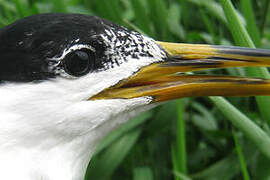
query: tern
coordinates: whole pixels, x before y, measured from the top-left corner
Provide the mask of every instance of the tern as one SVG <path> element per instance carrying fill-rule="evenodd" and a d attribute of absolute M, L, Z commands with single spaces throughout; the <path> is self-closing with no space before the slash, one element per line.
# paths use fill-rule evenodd
<path fill-rule="evenodd" d="M 163 102 L 177 98 L 193 96 L 241 96 L 270 95 L 270 81 L 265 79 L 209 75 L 200 75 L 186 74 L 186 72 L 215 68 L 252 66 L 270 66 L 270 51 L 262 49 L 253 49 L 237 47 L 231 47 L 160 42 L 136 32 L 130 30 L 98 17 L 79 14 L 55 14 L 36 15 L 24 18 L 0 29 L 0 170 L 0 179 L 10 180 L 84 180 L 85 171 L 98 143 L 111 131 L 140 113 L 149 109 Z"/>

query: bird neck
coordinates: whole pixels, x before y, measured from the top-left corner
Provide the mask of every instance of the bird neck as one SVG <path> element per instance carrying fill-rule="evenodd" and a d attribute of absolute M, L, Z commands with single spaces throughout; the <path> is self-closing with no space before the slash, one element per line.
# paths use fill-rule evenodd
<path fill-rule="evenodd" d="M 16 179 L 37 180 L 41 179 L 52 180 L 56 179 L 75 180 L 83 179 L 87 166 L 98 142 L 102 136 L 93 136 L 92 132 L 94 132 L 95 127 L 103 123 L 92 117 L 93 112 L 89 111 L 93 108 L 91 103 L 76 101 L 72 99 L 67 99 L 72 96 L 66 91 L 60 91 L 58 87 L 49 88 L 41 84 L 36 87 L 33 85 L 11 84 L 0 86 L 0 97 L 1 101 L 0 106 L 0 169 L 1 167 L 0 179 Z M 56 89 L 54 95 L 50 89 Z M 42 89 L 43 93 L 39 92 Z"/>
<path fill-rule="evenodd" d="M 73 95 L 72 90 L 68 91 L 64 91 L 60 88 L 56 86 L 50 87 L 52 83 L 40 83 L 42 84 L 18 85 L 6 85 L 0 86 L 0 116 L 0 169 L 1 167 L 0 179 L 22 179 L 37 180 L 41 179 L 52 180 L 56 179 L 75 180 L 83 179 L 87 166 L 96 147 L 99 143 L 101 139 L 111 131 L 139 113 L 151 108 L 149 98 L 140 98 L 129 100 L 120 99 L 91 101 L 80 101 L 80 96 Z"/>
<path fill-rule="evenodd" d="M 70 180 L 79 180 L 83 179 L 89 162 L 95 148 L 95 144 L 88 141 L 90 137 L 87 135 L 84 136 L 66 143 L 61 143 L 52 147 L 45 147 L 42 142 L 37 146 L 28 147 L 26 146 L 16 146 L 5 148 L 1 147 L 0 152 L 0 168 L 3 170 L 0 174 L 0 179 L 29 179 L 38 180 L 42 179 L 51 180 L 57 180 L 61 179 Z"/>

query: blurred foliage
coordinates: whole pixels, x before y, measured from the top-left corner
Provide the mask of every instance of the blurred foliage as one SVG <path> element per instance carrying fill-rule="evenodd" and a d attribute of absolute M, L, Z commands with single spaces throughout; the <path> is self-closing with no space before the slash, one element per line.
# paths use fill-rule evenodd
<path fill-rule="evenodd" d="M 206 98 L 186 98 L 167 103 L 141 115 L 113 132 L 102 142 L 90 164 L 87 172 L 86 179 L 132 179 L 136 180 L 169 179 L 179 180 L 200 179 L 270 179 L 270 160 L 264 157 L 249 139 L 241 131 L 234 128 L 231 124 L 211 102 Z M 158 40 L 177 42 L 203 43 L 227 45 L 240 44 L 232 34 L 234 18 L 238 18 L 239 22 L 245 26 L 252 42 L 258 47 L 270 49 L 270 17 L 269 8 L 270 0 L 233 0 L 233 5 L 238 9 L 235 17 L 223 11 L 222 4 L 216 0 L 89 0 L 53 0 L 49 1 L 41 0 L 0 0 L 0 26 L 4 26 L 20 18 L 34 14 L 54 12 L 73 13 L 80 13 L 99 16 L 144 34 Z M 254 98 L 227 98 L 230 102 L 266 132 L 270 134 L 269 128 L 266 122 L 270 120 L 260 114 Z M 208 73 L 236 75 L 245 75 L 245 70 L 237 68 L 231 68 L 224 70 L 207 70 L 199 73 Z M 270 107 L 266 106 L 259 109 L 266 109 Z"/>

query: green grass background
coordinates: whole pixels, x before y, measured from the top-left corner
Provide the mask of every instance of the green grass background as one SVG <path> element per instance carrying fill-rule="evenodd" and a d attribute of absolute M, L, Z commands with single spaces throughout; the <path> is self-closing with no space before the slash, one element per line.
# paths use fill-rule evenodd
<path fill-rule="evenodd" d="M 85 180 L 114 179 L 120 180 L 131 179 L 138 180 L 167 179 L 183 180 L 198 179 L 260 179 L 265 180 L 270 179 L 270 132 L 269 128 L 270 122 L 270 97 L 230 98 L 224 99 L 220 97 L 215 98 L 200 97 L 198 98 L 186 98 L 169 102 L 143 114 L 129 122 L 113 132 L 101 143 L 89 165 Z M 34 14 L 51 12 L 80 13 L 99 16 L 144 34 L 158 40 L 177 42 L 200 43 L 227 45 L 236 45 L 250 47 L 270 48 L 270 12 L 269 8 L 270 0 L 205 0 L 54 0 L 50 1 L 42 0 L 0 0 L 0 26 L 4 26 L 20 18 Z M 203 71 L 199 73 L 251 76 L 270 78 L 266 68 L 229 68 L 227 69 Z"/>

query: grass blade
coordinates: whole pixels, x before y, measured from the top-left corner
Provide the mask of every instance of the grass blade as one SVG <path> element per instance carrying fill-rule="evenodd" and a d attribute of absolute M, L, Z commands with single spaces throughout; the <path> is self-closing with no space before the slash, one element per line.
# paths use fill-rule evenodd
<path fill-rule="evenodd" d="M 269 180 L 270 178 L 270 173 L 269 168 L 270 160 L 263 155 L 264 154 L 259 154 L 259 157 L 258 155 L 256 159 L 255 170 L 254 168 L 255 173 L 253 179 L 265 180 Z"/>
<path fill-rule="evenodd" d="M 186 147 L 185 124 L 183 113 L 183 109 L 182 105 L 181 100 L 178 100 L 178 110 L 177 127 L 177 133 L 176 142 L 178 151 L 177 151 L 179 159 L 179 167 L 178 171 L 184 174 L 188 173 L 187 172 L 187 166 L 186 162 L 187 160 Z"/>
<path fill-rule="evenodd" d="M 181 13 L 182 21 L 184 27 L 188 28 L 188 27 L 190 20 L 190 16 L 189 5 L 187 1 L 189 0 L 178 0 L 179 3 L 178 3 L 181 9 Z"/>
<path fill-rule="evenodd" d="M 96 150 L 95 154 L 97 154 L 107 147 L 122 136 L 125 132 L 126 133 L 131 130 L 137 127 L 143 123 L 152 116 L 152 112 L 150 111 L 148 111 L 135 118 L 130 121 L 129 121 L 118 128 L 114 131 L 112 132 L 105 138 L 103 140 L 99 145 Z"/>
<path fill-rule="evenodd" d="M 244 157 L 241 146 L 238 139 L 236 132 L 232 131 L 234 132 L 232 132 L 235 144 L 236 149 L 240 163 L 242 172 L 244 179 L 245 180 L 250 180 L 250 178 L 247 170 L 247 166 L 245 162 Z"/>
<path fill-rule="evenodd" d="M 171 150 L 172 162 L 173 170 L 176 171 L 178 170 L 180 165 L 178 164 L 180 164 L 178 160 L 179 158 L 177 156 L 177 149 L 175 145 L 173 145 L 171 146 Z M 174 175 L 174 180 L 180 180 L 178 176 Z"/>
<path fill-rule="evenodd" d="M 260 152 L 270 159 L 270 150 L 269 152 L 270 146 L 270 137 L 259 127 L 251 120 L 232 105 L 225 99 L 221 97 L 210 97 L 210 98 L 223 114 L 231 121 L 234 126 L 238 128 L 244 133 L 247 138 L 253 142 Z"/>
<path fill-rule="evenodd" d="M 191 176 L 192 179 L 213 179 L 211 180 L 223 178 L 221 179 L 223 180 L 228 180 L 235 179 L 234 177 L 241 172 L 241 168 L 239 162 L 238 164 L 239 161 L 234 151 L 233 153 L 229 153 L 228 155 L 221 159 L 215 162 L 208 167 L 192 175 Z M 256 151 L 253 145 L 248 143 L 245 143 L 245 147 L 247 147 L 248 148 L 244 149 L 244 153 L 247 158 L 246 159 L 247 164 L 251 163 L 253 162 L 254 154 Z"/>
<path fill-rule="evenodd" d="M 240 21 L 232 4 L 230 0 L 221 0 L 221 4 L 225 13 L 229 26 L 231 32 L 237 45 L 243 46 L 250 47 L 254 48 L 255 46 L 248 33 L 245 28 Z"/>
<path fill-rule="evenodd" d="M 89 180 L 93 179 L 97 179 L 101 180 L 102 179 L 106 179 L 111 176 L 116 169 L 121 163 L 138 139 L 138 138 L 142 131 L 142 128 L 139 127 L 127 133 L 123 136 L 116 142 L 104 152 L 99 156 L 97 156 L 93 157 L 89 165 L 85 180 L 86 179 L 90 179 Z"/>
<path fill-rule="evenodd" d="M 183 27 L 180 23 L 181 17 L 181 11 L 178 5 L 176 4 L 171 4 L 168 10 L 168 27 L 171 33 L 175 35 L 181 39 L 184 39 L 185 37 L 185 32 Z"/>
<path fill-rule="evenodd" d="M 99 15 L 120 25 L 123 24 L 121 14 L 122 11 L 120 7 L 119 6 L 119 0 L 112 1 L 100 0 L 96 2 L 97 8 L 98 13 L 100 13 Z"/>
<path fill-rule="evenodd" d="M 213 39 L 213 43 L 217 43 L 217 38 L 215 30 L 215 26 L 211 20 L 207 15 L 207 14 L 204 10 L 200 10 L 200 13 L 202 17 L 202 19 L 205 25 L 207 30 L 208 30 L 209 34 L 211 34 L 211 35 Z"/>
<path fill-rule="evenodd" d="M 65 1 L 63 0 L 53 0 L 53 10 L 56 12 L 60 12 L 64 13 L 67 12 L 67 6 Z"/>
<path fill-rule="evenodd" d="M 132 7 L 136 17 L 135 21 L 138 28 L 142 30 L 144 32 L 149 36 L 153 36 L 153 34 L 151 28 L 151 22 L 147 14 L 146 8 L 145 8 L 140 0 L 131 0 Z"/>
<path fill-rule="evenodd" d="M 133 172 L 133 180 L 153 180 L 153 174 L 150 168 L 148 167 L 138 167 L 134 169 Z"/>
<path fill-rule="evenodd" d="M 193 180 L 184 174 L 180 172 L 174 171 L 174 174 L 178 179 L 183 180 Z"/>
<path fill-rule="evenodd" d="M 172 147 L 172 157 L 173 171 L 176 172 L 180 173 L 184 175 L 187 174 L 187 156 L 186 149 L 185 124 L 183 116 L 183 109 L 182 105 L 181 100 L 178 100 L 177 103 L 177 125 L 176 142 Z M 179 180 L 182 178 L 179 178 L 177 174 L 174 174 L 175 178 L 175 180 Z"/>
<path fill-rule="evenodd" d="M 244 16 L 246 20 L 246 24 L 247 30 L 256 46 L 260 47 L 261 45 L 261 43 L 259 31 L 257 27 L 255 17 L 254 12 L 252 8 L 252 5 L 250 0 L 241 0 L 242 11 Z"/>
<path fill-rule="evenodd" d="M 229 23 L 230 30 L 232 34 L 237 45 L 242 46 L 246 46 L 248 47 L 255 48 L 255 46 L 248 33 L 243 25 L 237 16 L 236 11 L 233 6 L 230 0 L 221 0 L 221 3 L 228 21 Z M 257 102 L 260 110 L 263 117 L 267 122 L 270 127 L 270 112 L 267 107 L 270 107 L 270 97 L 256 97 Z M 248 76 L 257 77 L 262 77 L 270 80 L 270 76 L 268 71 L 267 68 L 246 68 L 247 74 Z"/>
<path fill-rule="evenodd" d="M 167 23 L 168 17 L 168 9 L 167 9 L 165 1 L 161 0 L 148 0 L 148 5 L 151 10 L 150 13 L 150 17 L 154 24 L 154 29 L 156 29 L 156 36 L 162 39 L 164 39 L 168 40 L 170 36 L 168 29 L 168 21 Z"/>
<path fill-rule="evenodd" d="M 15 6 L 16 4 L 16 9 L 20 18 L 27 16 L 28 14 L 26 9 L 28 8 L 26 7 L 25 6 L 25 5 L 23 1 L 18 0 L 14 0 Z"/>
<path fill-rule="evenodd" d="M 265 0 L 265 4 L 264 2 L 262 12 L 262 17 L 259 27 L 260 27 L 260 31 L 263 38 L 264 33 L 265 25 L 268 13 L 268 11 L 270 4 L 270 0 Z"/>
<path fill-rule="evenodd" d="M 224 15 L 224 13 L 221 6 L 216 2 L 211 0 L 188 0 L 188 1 L 201 7 L 204 7 L 208 12 L 212 12 L 210 13 L 217 18 L 217 19 L 225 24 L 227 23 L 226 19 Z"/>

